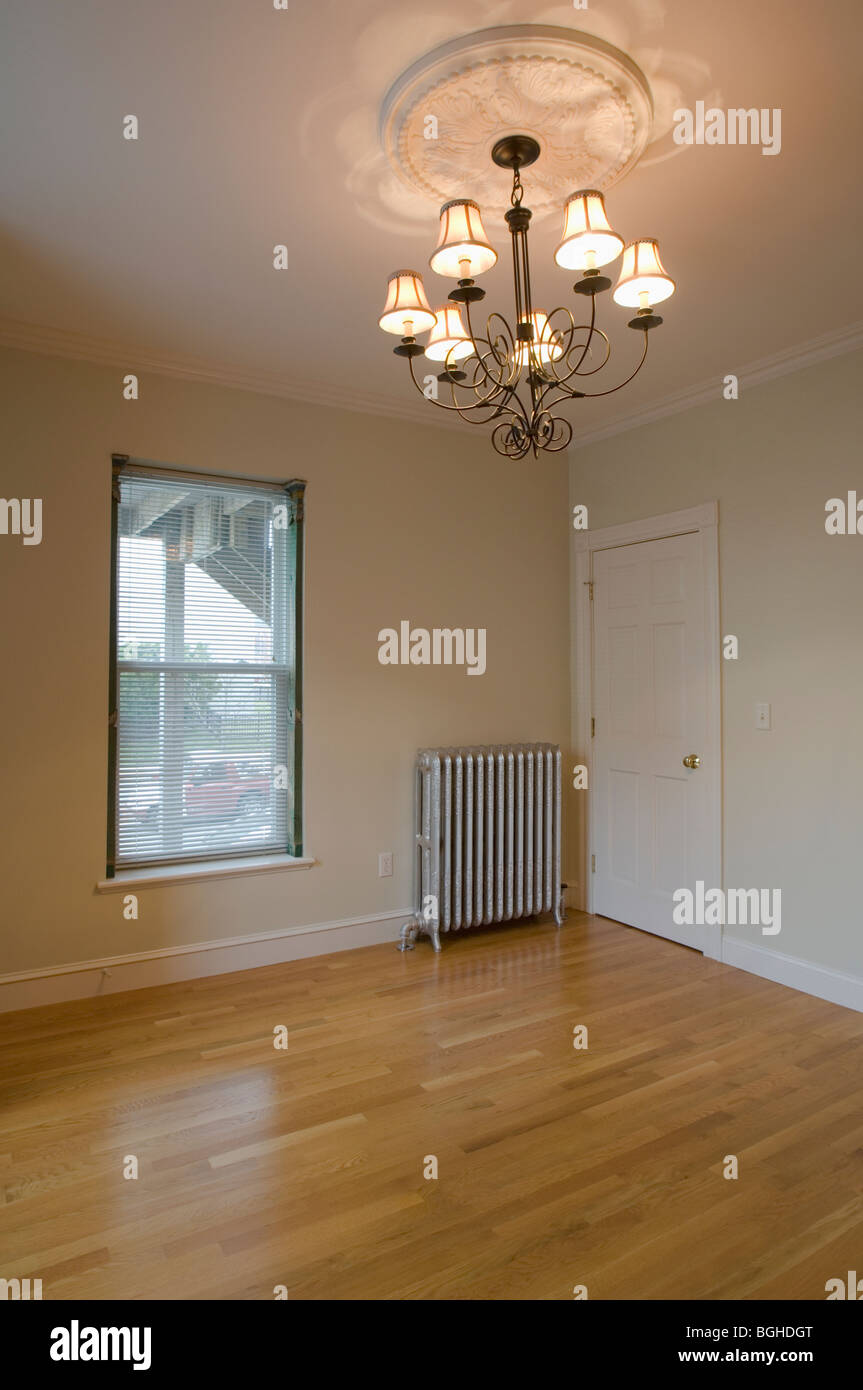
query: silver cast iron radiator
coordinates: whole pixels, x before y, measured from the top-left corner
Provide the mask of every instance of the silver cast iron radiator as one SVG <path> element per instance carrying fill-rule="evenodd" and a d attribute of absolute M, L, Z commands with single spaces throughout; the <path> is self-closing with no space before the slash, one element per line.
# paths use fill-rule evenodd
<path fill-rule="evenodd" d="M 416 852 L 414 917 L 401 928 L 399 950 L 411 950 L 419 933 L 425 932 L 440 951 L 440 932 L 517 919 L 552 911 L 559 927 L 563 921 L 561 870 L 561 755 L 559 747 L 547 743 L 463 748 L 426 749 L 418 751 L 415 774 L 415 828 Z"/>

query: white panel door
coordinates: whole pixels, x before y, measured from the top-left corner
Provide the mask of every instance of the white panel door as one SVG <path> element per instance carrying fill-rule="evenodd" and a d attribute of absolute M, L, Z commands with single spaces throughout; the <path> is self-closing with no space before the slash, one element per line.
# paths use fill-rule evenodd
<path fill-rule="evenodd" d="M 707 693 L 705 593 L 699 534 L 693 533 L 597 551 L 594 556 L 594 629 L 593 848 L 595 859 L 593 906 L 597 913 L 703 950 L 704 927 L 674 925 L 672 895 L 677 888 L 694 889 L 696 879 L 709 883 L 712 849 L 710 808 L 718 751 L 711 746 Z M 701 760 L 698 769 L 688 769 L 683 760 L 694 753 Z"/>

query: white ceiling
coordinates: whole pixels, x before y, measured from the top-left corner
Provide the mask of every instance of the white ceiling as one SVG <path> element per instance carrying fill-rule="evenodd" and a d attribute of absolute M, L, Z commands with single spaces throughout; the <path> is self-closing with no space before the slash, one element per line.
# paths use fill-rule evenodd
<path fill-rule="evenodd" d="M 577 436 L 753 363 L 835 334 L 863 318 L 863 290 L 856 274 L 862 225 L 859 161 L 863 92 L 859 69 L 860 0 L 821 0 L 817 7 L 781 0 L 590 0 L 589 8 L 496 1 L 290 0 L 287 13 L 262 0 L 38 0 L 6 0 L 0 20 L 0 188 L 0 315 L 19 324 L 4 340 L 26 339 L 25 324 L 53 330 L 45 342 L 114 344 L 152 364 L 185 360 L 290 394 L 430 417 L 435 408 L 420 401 L 377 324 L 388 272 L 405 264 L 425 268 L 436 234 L 437 207 L 406 191 L 397 194 L 380 152 L 376 123 L 381 99 L 393 79 L 425 50 L 474 28 L 530 21 L 587 29 L 629 52 L 650 77 L 658 107 L 656 138 L 638 168 L 608 194 L 611 219 L 626 238 L 655 234 L 678 288 L 651 343 L 651 360 L 634 385 L 606 401 L 582 402 L 573 418 Z M 782 108 L 782 151 L 774 158 L 748 147 L 675 147 L 668 131 L 671 110 L 701 99 L 719 106 Z M 551 262 L 559 223 L 546 218 L 531 229 L 535 298 L 540 303 L 572 302 L 571 277 Z M 487 229 L 503 254 L 484 282 L 490 307 L 511 314 L 510 268 L 503 217 L 509 190 L 503 173 L 500 207 L 484 208 Z M 600 303 L 600 320 L 617 331 L 621 376 L 640 342 L 608 295 Z M 141 122 L 138 142 L 122 139 L 122 118 L 133 112 Z M 289 271 L 271 268 L 275 243 L 289 246 Z M 433 299 L 450 287 L 428 272 Z"/>

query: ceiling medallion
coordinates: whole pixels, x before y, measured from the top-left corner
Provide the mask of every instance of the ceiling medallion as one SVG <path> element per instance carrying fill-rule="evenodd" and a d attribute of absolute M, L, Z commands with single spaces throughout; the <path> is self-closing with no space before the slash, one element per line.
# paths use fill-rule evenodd
<path fill-rule="evenodd" d="M 542 141 L 542 159 L 531 180 L 532 210 L 537 217 L 560 205 L 561 197 L 574 188 L 610 188 L 637 164 L 651 136 L 653 101 L 647 78 L 629 56 L 593 35 L 553 25 L 523 24 L 484 29 L 440 45 L 411 66 L 393 83 L 382 104 L 380 127 L 381 143 L 394 170 L 409 187 L 439 202 L 462 194 L 467 186 L 479 200 L 498 202 L 502 189 L 500 176 L 488 157 L 496 141 L 517 131 Z"/>

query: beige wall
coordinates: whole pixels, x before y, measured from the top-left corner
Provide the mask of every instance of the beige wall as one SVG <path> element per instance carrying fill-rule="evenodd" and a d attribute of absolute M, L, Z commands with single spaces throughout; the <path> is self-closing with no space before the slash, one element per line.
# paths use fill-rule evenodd
<path fill-rule="evenodd" d="M 764 948 L 863 976 L 863 877 L 863 536 L 828 536 L 825 531 L 825 502 L 855 489 L 863 499 L 861 440 L 863 436 L 863 353 L 841 357 L 743 392 L 738 402 L 717 401 L 572 453 L 570 500 L 587 504 L 592 529 L 719 499 L 721 629 L 740 638 L 739 661 L 722 661 L 725 887 L 781 888 L 782 931 L 768 938 L 744 926 L 725 929 Z M 759 733 L 754 726 L 754 702 L 772 702 L 773 730 Z"/>
<path fill-rule="evenodd" d="M 144 374 L 137 403 L 122 400 L 122 370 L 4 351 L 0 356 L 2 496 L 43 498 L 43 542 L 37 547 L 0 535 L 3 653 L 0 705 L 3 775 L 0 832 L 3 929 L 0 938 L 0 973 L 398 910 L 411 902 L 412 768 L 416 746 L 439 743 L 567 739 L 569 724 L 567 481 L 563 457 L 517 466 L 498 457 L 481 431 L 457 433 Z M 105 867 L 110 455 L 114 451 L 204 471 L 307 479 L 305 726 L 306 847 L 321 863 L 307 872 L 262 875 L 141 890 L 139 921 L 124 921 L 121 896 L 94 893 Z M 486 627 L 488 636 L 487 672 L 476 678 L 457 668 L 383 668 L 377 661 L 377 631 L 404 618 L 419 626 Z M 393 879 L 377 878 L 377 854 L 388 849 L 395 853 Z"/>

